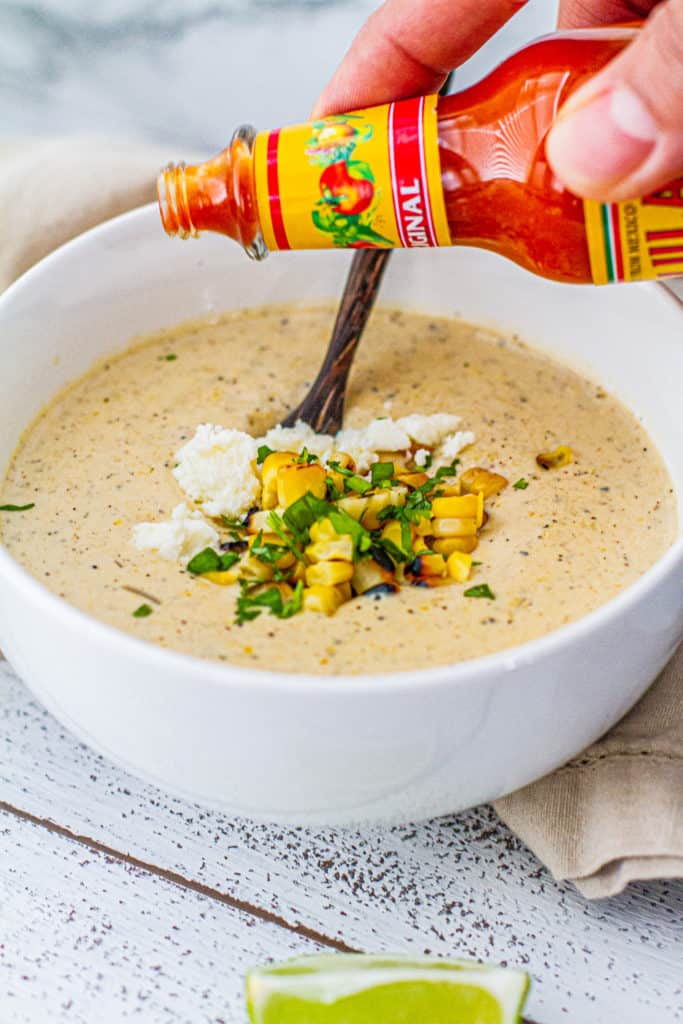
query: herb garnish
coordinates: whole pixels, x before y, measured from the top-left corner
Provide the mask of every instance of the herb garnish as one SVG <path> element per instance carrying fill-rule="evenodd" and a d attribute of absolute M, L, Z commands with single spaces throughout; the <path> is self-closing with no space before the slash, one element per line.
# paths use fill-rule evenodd
<path fill-rule="evenodd" d="M 282 545 L 263 541 L 263 533 L 261 530 L 257 536 L 250 549 L 251 554 L 264 564 L 272 566 L 275 581 L 278 582 L 285 580 L 287 576 L 276 564 L 285 556 L 290 553 L 291 548 L 287 545 Z"/>
<path fill-rule="evenodd" d="M 513 485 L 513 489 L 518 490 L 526 490 L 529 485 L 528 481 L 524 478 L 519 478 Z"/>
<path fill-rule="evenodd" d="M 329 468 L 343 477 L 345 491 L 353 491 L 359 494 L 363 495 L 372 488 L 373 484 L 344 467 L 334 460 L 330 460 L 328 464 Z"/>
<path fill-rule="evenodd" d="M 301 610 L 303 599 L 303 581 L 298 582 L 291 597 L 284 601 L 280 590 L 275 586 L 254 594 L 254 590 L 260 588 L 262 584 L 251 584 L 245 581 L 240 581 L 241 592 L 236 602 L 235 624 L 241 625 L 258 617 L 265 608 L 279 618 L 286 619 L 291 617 Z"/>
<path fill-rule="evenodd" d="M 192 558 L 188 563 L 186 569 L 194 575 L 201 575 L 208 572 L 217 572 L 226 571 L 236 564 L 241 556 L 236 552 L 227 552 L 219 554 L 211 548 L 207 547 Z"/>
<path fill-rule="evenodd" d="M 373 464 L 370 469 L 372 486 L 377 488 L 382 487 L 389 487 L 394 476 L 395 468 L 393 462 L 378 462 Z"/>
<path fill-rule="evenodd" d="M 146 603 L 142 603 L 137 609 L 132 612 L 132 616 L 136 618 L 145 618 L 152 614 L 153 610 L 151 606 Z"/>
<path fill-rule="evenodd" d="M 483 583 L 472 587 L 464 591 L 464 596 L 472 598 L 483 598 L 493 600 L 495 600 L 495 595 L 491 590 L 487 583 Z"/>
<path fill-rule="evenodd" d="M 273 449 L 271 449 L 268 445 L 264 444 L 258 447 L 257 454 L 257 464 L 261 465 L 269 455 L 273 453 Z"/>
<path fill-rule="evenodd" d="M 164 360 L 169 362 L 177 360 L 178 356 L 177 355 L 173 353 L 168 353 L 170 354 L 166 354 L 163 358 Z"/>
<path fill-rule="evenodd" d="M 6 504 L 0 506 L 0 512 L 22 512 L 27 511 L 35 507 L 35 503 L 29 503 L 21 506 L 13 504 Z"/>
<path fill-rule="evenodd" d="M 297 464 L 309 465 L 315 462 L 320 461 L 317 455 L 308 451 L 307 447 L 304 447 L 296 459 Z"/>

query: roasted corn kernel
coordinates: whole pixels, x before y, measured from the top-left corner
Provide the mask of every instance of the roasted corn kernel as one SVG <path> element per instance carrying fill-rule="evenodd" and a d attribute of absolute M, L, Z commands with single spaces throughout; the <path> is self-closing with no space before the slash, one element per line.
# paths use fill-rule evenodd
<path fill-rule="evenodd" d="M 406 577 L 412 580 L 424 577 L 445 577 L 447 572 L 446 563 L 444 557 L 439 553 L 419 555 L 406 567 L 405 572 Z"/>
<path fill-rule="evenodd" d="M 572 448 L 566 445 L 562 445 L 550 452 L 539 453 L 536 457 L 536 461 L 539 466 L 547 470 L 561 468 L 572 463 L 574 459 L 574 454 Z"/>
<path fill-rule="evenodd" d="M 265 459 L 261 468 L 262 494 L 262 505 L 264 509 L 270 509 L 275 507 L 277 503 L 277 474 L 280 469 L 294 464 L 297 456 L 291 452 L 271 452 Z"/>
<path fill-rule="evenodd" d="M 297 464 L 280 468 L 277 472 L 277 503 L 285 509 L 309 492 L 318 498 L 325 499 L 327 490 L 326 479 L 326 472 L 320 464 L 316 463 L 309 465 Z"/>
<path fill-rule="evenodd" d="M 483 494 L 479 492 L 461 496 L 437 497 L 432 500 L 432 515 L 436 518 L 448 518 L 452 517 L 465 518 L 474 518 L 478 527 L 483 523 Z"/>
<path fill-rule="evenodd" d="M 472 562 L 472 558 L 470 554 L 457 551 L 453 551 L 448 557 L 446 562 L 448 574 L 454 581 L 462 583 L 468 580 L 471 574 Z"/>
<path fill-rule="evenodd" d="M 396 487 L 381 490 L 367 496 L 367 507 L 362 516 L 361 522 L 364 527 L 369 530 L 379 529 L 381 523 L 378 517 L 379 513 L 384 509 L 392 505 L 399 506 L 405 504 L 406 496 L 406 489 Z"/>
<path fill-rule="evenodd" d="M 344 600 L 337 587 L 324 585 L 313 585 L 304 588 L 302 598 L 302 604 L 305 611 L 310 611 L 324 614 L 329 616 L 335 613 Z"/>
<path fill-rule="evenodd" d="M 305 573 L 305 581 L 308 586 L 322 585 L 332 586 L 350 581 L 354 572 L 353 563 L 344 561 L 326 561 L 307 566 Z"/>
<path fill-rule="evenodd" d="M 477 524 L 475 518 L 461 518 L 450 517 L 446 518 L 435 518 L 431 519 L 430 534 L 436 538 L 446 537 L 463 537 L 476 535 L 477 529 Z"/>
<path fill-rule="evenodd" d="M 307 547 L 305 553 L 309 560 L 315 563 L 330 561 L 337 561 L 352 562 L 354 551 L 353 540 L 350 535 L 339 535 L 333 539 L 320 541 Z"/>
<path fill-rule="evenodd" d="M 475 550 L 478 544 L 478 539 L 475 534 L 474 536 L 456 537 L 450 537 L 435 539 L 432 544 L 433 550 L 447 556 L 456 551 L 470 553 Z"/>
<path fill-rule="evenodd" d="M 360 520 L 367 508 L 367 498 L 360 496 L 347 496 L 337 501 L 337 507 L 351 516 L 356 520 Z"/>
<path fill-rule="evenodd" d="M 474 467 L 465 471 L 460 478 L 461 486 L 466 493 L 482 494 L 485 499 L 502 491 L 508 484 L 508 480 L 501 475 L 488 470 L 482 467 Z"/>
<path fill-rule="evenodd" d="M 201 574 L 200 578 L 221 586 L 231 585 L 237 582 L 239 577 L 239 573 L 233 569 L 222 571 L 212 571 Z"/>
<path fill-rule="evenodd" d="M 351 581 L 354 591 L 358 594 L 362 594 L 374 587 L 386 583 L 390 583 L 394 582 L 393 573 L 379 565 L 373 558 L 364 558 L 354 564 L 354 571 Z"/>

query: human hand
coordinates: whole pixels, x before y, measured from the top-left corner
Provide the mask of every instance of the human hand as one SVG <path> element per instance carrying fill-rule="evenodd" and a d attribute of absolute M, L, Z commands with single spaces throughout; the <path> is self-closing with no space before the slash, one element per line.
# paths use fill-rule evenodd
<path fill-rule="evenodd" d="M 650 16 L 638 38 L 611 63 L 570 97 L 548 139 L 548 158 L 559 179 L 576 194 L 611 202 L 650 192 L 683 172 L 683 0 L 561 0 L 560 28 L 574 28 L 637 20 Z M 315 117 L 435 91 L 451 70 L 469 57 L 523 5 L 526 0 L 456 0 L 422 0 L 387 0 L 365 23 L 316 105 Z"/>

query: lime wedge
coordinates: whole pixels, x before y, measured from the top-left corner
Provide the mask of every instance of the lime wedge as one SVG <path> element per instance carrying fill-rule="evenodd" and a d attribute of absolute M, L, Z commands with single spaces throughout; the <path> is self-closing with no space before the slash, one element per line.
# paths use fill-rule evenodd
<path fill-rule="evenodd" d="M 529 984 L 528 976 L 524 972 L 465 961 L 349 954 L 321 954 L 254 969 L 247 974 L 247 1004 L 252 1024 L 515 1024 L 519 1021 Z"/>

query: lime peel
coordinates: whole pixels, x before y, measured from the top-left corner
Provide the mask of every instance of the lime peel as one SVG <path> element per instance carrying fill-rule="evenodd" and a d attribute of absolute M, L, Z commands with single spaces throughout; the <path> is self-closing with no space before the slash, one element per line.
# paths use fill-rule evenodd
<path fill-rule="evenodd" d="M 253 969 L 247 976 L 247 1003 L 252 1024 L 377 1024 L 379 1012 L 382 1016 L 382 1024 L 400 1024 L 414 1019 L 419 1012 L 421 1024 L 518 1024 L 529 985 L 528 975 L 522 971 L 468 961 L 352 954 L 320 954 Z"/>

